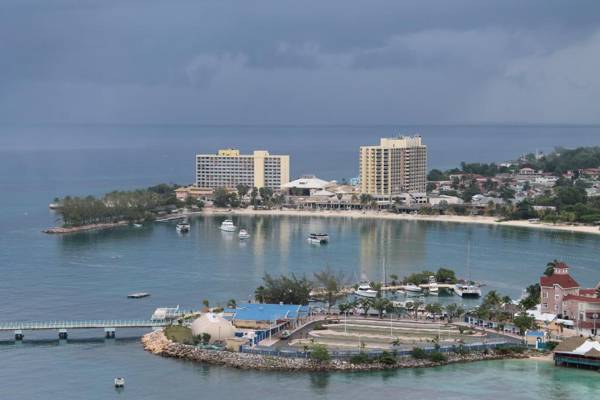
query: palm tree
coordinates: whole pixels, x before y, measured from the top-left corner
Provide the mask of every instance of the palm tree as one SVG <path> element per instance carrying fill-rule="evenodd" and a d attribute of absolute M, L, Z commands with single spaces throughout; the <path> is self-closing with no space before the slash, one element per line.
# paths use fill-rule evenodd
<path fill-rule="evenodd" d="M 414 313 L 415 319 L 416 321 L 418 318 L 418 312 L 419 308 L 425 303 L 421 300 L 414 300 L 412 303 L 414 309 Z"/>
<path fill-rule="evenodd" d="M 230 299 L 227 303 L 227 307 L 233 309 L 235 309 L 237 305 L 236 300 L 232 298 L 233 299 Z"/>
<path fill-rule="evenodd" d="M 390 274 L 389 278 L 390 278 L 392 287 L 393 286 L 396 286 L 397 282 L 399 278 L 398 275 L 394 274 Z"/>
<path fill-rule="evenodd" d="M 544 272 L 544 275 L 548 277 L 552 276 L 554 272 L 554 268 L 561 262 L 555 258 L 553 261 L 547 263 L 546 268 Z"/>
<path fill-rule="evenodd" d="M 383 312 L 385 311 L 390 313 L 393 308 L 393 306 L 390 300 L 385 298 L 376 298 L 372 303 L 373 308 L 377 310 L 379 315 L 380 320 L 383 316 Z"/>
<path fill-rule="evenodd" d="M 209 301 L 208 299 L 204 299 L 202 302 L 203 305 L 207 308 L 209 308 Z"/>
<path fill-rule="evenodd" d="M 364 298 L 359 300 L 358 304 L 363 310 L 365 318 L 368 314 L 369 309 L 371 308 L 373 303 L 372 300 L 367 298 Z"/>

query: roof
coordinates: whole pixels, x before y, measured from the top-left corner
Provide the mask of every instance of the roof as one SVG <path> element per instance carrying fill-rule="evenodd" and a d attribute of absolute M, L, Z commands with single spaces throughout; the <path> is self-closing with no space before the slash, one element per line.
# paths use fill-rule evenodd
<path fill-rule="evenodd" d="M 588 338 L 584 338 L 579 336 L 575 336 L 566 339 L 561 342 L 555 347 L 554 352 L 572 352 L 586 342 Z"/>
<path fill-rule="evenodd" d="M 323 196 L 330 197 L 334 195 L 335 194 L 331 192 L 324 189 L 320 189 L 322 190 L 318 190 L 312 193 L 311 196 Z"/>
<path fill-rule="evenodd" d="M 330 185 L 332 183 L 318 178 L 314 176 L 303 176 L 303 177 L 287 183 L 283 185 L 283 188 L 289 189 L 292 188 L 317 189 L 322 189 Z"/>
<path fill-rule="evenodd" d="M 545 276 L 540 277 L 540 285 L 546 287 L 551 287 L 555 285 L 558 285 L 563 288 L 576 288 L 581 286 L 568 274 L 557 274 L 555 273 L 549 277 Z"/>
<path fill-rule="evenodd" d="M 576 295 L 567 295 L 563 297 L 563 301 L 569 301 L 569 300 L 588 303 L 600 303 L 600 298 L 584 296 Z"/>
<path fill-rule="evenodd" d="M 578 293 L 582 296 L 591 296 L 596 297 L 597 291 L 597 289 L 593 288 L 588 288 L 584 289 L 580 289 Z"/>
<path fill-rule="evenodd" d="M 249 303 L 240 305 L 234 310 L 230 309 L 226 309 L 224 313 L 233 312 L 233 320 L 273 321 L 289 319 L 294 319 L 307 316 L 309 311 L 309 307 L 300 305 L 276 304 L 268 304 Z"/>
<path fill-rule="evenodd" d="M 555 320 L 557 316 L 556 314 L 548 313 L 542 313 L 541 310 L 541 304 L 538 304 L 535 309 L 527 310 L 526 313 L 537 321 L 550 322 Z"/>

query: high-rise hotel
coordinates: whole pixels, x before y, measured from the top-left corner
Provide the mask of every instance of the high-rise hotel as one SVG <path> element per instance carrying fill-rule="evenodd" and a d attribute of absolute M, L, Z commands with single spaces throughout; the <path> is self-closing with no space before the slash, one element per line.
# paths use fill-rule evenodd
<path fill-rule="evenodd" d="M 382 197 L 414 192 L 422 193 L 426 191 L 427 159 L 427 146 L 423 144 L 420 135 L 410 137 L 401 136 L 396 138 L 381 138 L 379 146 L 360 146 L 360 181 L 361 193 Z"/>
<path fill-rule="evenodd" d="M 254 151 L 252 155 L 241 155 L 238 149 L 224 149 L 215 154 L 202 154 L 196 156 L 196 186 L 202 188 L 209 188 L 213 189 L 221 187 L 235 189 L 237 185 L 243 184 L 249 187 L 267 187 L 277 191 L 285 184 L 289 182 L 289 155 L 270 155 L 267 150 Z"/>

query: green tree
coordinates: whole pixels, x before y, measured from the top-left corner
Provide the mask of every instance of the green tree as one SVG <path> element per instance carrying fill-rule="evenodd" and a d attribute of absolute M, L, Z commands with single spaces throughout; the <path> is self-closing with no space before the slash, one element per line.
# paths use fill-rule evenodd
<path fill-rule="evenodd" d="M 222 188 L 216 188 L 213 193 L 213 204 L 217 207 L 228 207 L 230 198 L 229 193 L 226 189 L 221 187 Z"/>
<path fill-rule="evenodd" d="M 535 318 L 530 316 L 523 312 L 514 318 L 513 321 L 514 325 L 520 330 L 520 335 L 524 335 L 525 331 L 529 329 L 536 329 Z"/>
<path fill-rule="evenodd" d="M 362 309 L 365 317 L 368 315 L 368 312 L 371 308 L 373 304 L 373 300 L 372 300 L 368 298 L 361 298 L 358 302 L 358 306 Z"/>
<path fill-rule="evenodd" d="M 377 298 L 372 301 L 372 306 L 378 313 L 380 320 L 383 316 L 383 312 L 392 312 L 394 307 L 392 303 L 389 299 L 383 298 L 379 297 L 381 298 Z"/>
<path fill-rule="evenodd" d="M 281 276 L 276 278 L 266 273 L 263 279 L 264 286 L 262 286 L 259 294 L 262 302 L 269 303 L 299 304 L 304 305 L 308 303 L 312 286 L 311 282 L 305 277 L 298 278 L 294 273 L 289 276 Z M 255 295 L 257 294 L 255 290 Z"/>
<path fill-rule="evenodd" d="M 444 268 L 439 268 L 435 275 L 435 278 L 437 282 L 444 283 L 453 284 L 457 282 L 457 279 L 454 271 L 450 269 Z"/>
<path fill-rule="evenodd" d="M 336 303 L 338 296 L 339 298 L 345 281 L 345 277 L 343 271 L 334 272 L 329 265 L 322 271 L 314 273 L 314 277 L 318 285 L 324 288 L 325 292 L 325 296 L 328 306 L 328 315 L 331 311 L 331 307 Z"/>
<path fill-rule="evenodd" d="M 228 300 L 227 305 L 228 308 L 235 309 L 237 305 L 237 304 L 236 300 L 232 298 L 233 299 Z"/>
<path fill-rule="evenodd" d="M 313 344 L 311 348 L 310 354 L 310 358 L 315 361 L 319 363 L 324 363 L 329 362 L 331 358 L 328 349 L 326 345 L 322 344 Z"/>

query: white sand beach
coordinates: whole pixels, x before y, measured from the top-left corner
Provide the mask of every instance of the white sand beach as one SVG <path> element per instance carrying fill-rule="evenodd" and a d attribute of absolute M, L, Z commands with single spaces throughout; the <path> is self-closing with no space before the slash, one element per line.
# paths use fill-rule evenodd
<path fill-rule="evenodd" d="M 600 234 L 600 228 L 596 226 L 573 225 L 538 223 L 531 223 L 528 221 L 520 220 L 500 222 L 495 217 L 475 216 L 437 216 L 420 215 L 398 214 L 381 211 L 339 210 L 324 210 L 320 211 L 312 210 L 255 210 L 250 208 L 244 209 L 231 209 L 208 208 L 201 213 L 208 215 L 214 214 L 219 215 L 262 215 L 285 216 L 327 217 L 336 218 L 370 218 L 411 221 L 425 221 L 445 223 L 480 224 L 535 229 L 539 229 L 590 234 Z"/>

